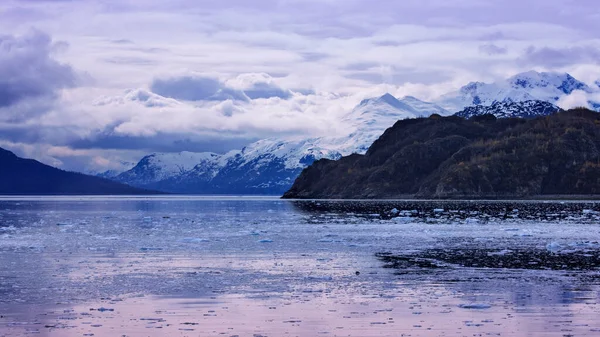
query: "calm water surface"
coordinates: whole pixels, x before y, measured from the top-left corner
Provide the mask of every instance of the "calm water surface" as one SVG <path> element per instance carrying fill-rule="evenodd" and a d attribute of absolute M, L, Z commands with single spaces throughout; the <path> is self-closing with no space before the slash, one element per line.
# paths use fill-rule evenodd
<path fill-rule="evenodd" d="M 270 198 L 142 197 L 136 198 L 82 197 L 0 198 L 0 336 L 429 336 L 600 336 L 600 204 L 589 202 L 567 202 L 287 201 Z"/>

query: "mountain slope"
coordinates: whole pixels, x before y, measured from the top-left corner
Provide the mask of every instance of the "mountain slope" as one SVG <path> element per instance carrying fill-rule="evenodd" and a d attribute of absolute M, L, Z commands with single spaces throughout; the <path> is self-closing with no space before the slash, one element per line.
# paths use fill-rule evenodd
<path fill-rule="evenodd" d="M 382 135 L 369 149 L 365 155 L 351 155 L 336 161 L 320 160 L 304 170 L 284 197 L 291 198 L 524 198 L 542 195 L 600 195 L 600 114 L 583 109 L 557 113 L 549 116 L 531 119 L 475 117 L 469 120 L 454 116 L 448 117 L 433 117 L 399 121 Z"/>
<path fill-rule="evenodd" d="M 195 154 L 196 165 L 181 165 L 179 158 L 182 154 L 155 154 L 144 158 L 132 169 L 118 176 L 115 180 L 136 186 L 178 193 L 243 194 L 281 194 L 289 188 L 302 169 L 321 158 L 336 159 L 352 153 L 364 153 L 383 131 L 399 119 L 427 116 L 433 113 L 449 113 L 438 106 L 410 97 L 399 100 L 389 94 L 379 97 L 363 100 L 358 106 L 344 116 L 340 122 L 348 128 L 348 135 L 323 137 L 295 140 L 267 139 L 250 144 L 240 151 L 232 151 L 223 155 L 208 153 Z"/>
<path fill-rule="evenodd" d="M 114 180 L 134 186 L 145 186 L 186 172 L 203 163 L 210 162 L 221 156 L 214 153 L 203 153 L 181 152 L 179 153 L 157 153 L 146 156 L 139 161 L 133 168 L 116 176 Z"/>
<path fill-rule="evenodd" d="M 591 87 L 566 73 L 539 72 L 531 71 L 516 75 L 505 80 L 492 83 L 473 82 L 461 88 L 460 90 L 443 95 L 437 102 L 441 106 L 448 110 L 456 112 L 470 106 L 479 105 L 489 106 L 496 102 L 518 102 L 536 100 L 548 102 L 555 104 L 562 98 L 578 90 L 588 93 L 600 92 L 599 88 Z M 598 102 L 589 102 L 591 107 Z"/>
<path fill-rule="evenodd" d="M 69 172 L 54 168 L 34 160 L 19 158 L 13 153 L 4 149 L 0 148 L 0 194 L 7 195 L 99 195 L 114 194 L 118 195 L 131 194 L 155 194 L 155 192 L 140 189 L 125 185 L 109 180 L 77 173 Z"/>
<path fill-rule="evenodd" d="M 561 110 L 560 108 L 548 102 L 533 100 L 535 101 L 511 102 L 496 102 L 489 106 L 480 105 L 476 106 L 468 107 L 454 115 L 456 116 L 469 119 L 476 116 L 487 115 L 493 115 L 497 118 L 533 118 L 541 116 L 545 116 L 553 114 Z"/>

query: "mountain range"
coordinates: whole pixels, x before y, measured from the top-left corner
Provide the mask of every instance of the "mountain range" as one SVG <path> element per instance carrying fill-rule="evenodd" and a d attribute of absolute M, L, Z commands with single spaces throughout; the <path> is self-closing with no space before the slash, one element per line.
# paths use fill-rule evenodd
<path fill-rule="evenodd" d="M 439 106 L 410 97 L 399 100 L 388 93 L 380 97 L 363 100 L 358 106 L 344 116 L 341 122 L 349 126 L 347 134 L 341 135 L 289 140 L 273 139 L 264 139 L 248 145 L 240 150 L 231 151 L 225 154 L 207 153 L 155 153 L 142 158 L 135 167 L 112 178 L 116 181 L 143 188 L 159 190 L 174 193 L 230 194 L 280 194 L 286 191 L 304 168 L 321 158 L 336 159 L 352 153 L 364 153 L 385 129 L 400 119 L 427 116 L 433 112 L 445 115 L 449 113 Z"/>
<path fill-rule="evenodd" d="M 35 160 L 20 158 L 10 151 L 0 148 L 0 195 L 94 195 L 98 194 L 111 195 L 127 195 L 156 194 L 160 193 L 134 187 L 98 177 L 86 175 L 79 173 L 64 171 L 41 163 Z"/>
<path fill-rule="evenodd" d="M 316 160 L 323 158 L 335 160 L 353 153 L 364 154 L 383 132 L 398 120 L 408 118 L 427 117 L 433 114 L 447 116 L 454 113 L 465 118 L 486 114 L 492 114 L 499 118 L 514 117 L 529 118 L 551 114 L 561 110 L 556 104 L 563 98 L 577 90 L 587 93 L 600 93 L 600 87 L 589 86 L 568 74 L 554 73 L 540 73 L 532 71 L 516 75 L 506 80 L 493 83 L 472 82 L 457 91 L 442 96 L 434 102 L 426 102 L 410 96 L 399 99 L 390 94 L 364 100 L 342 118 L 340 122 L 349 126 L 346 135 L 315 137 L 303 139 L 266 139 L 250 144 L 242 149 L 223 154 L 211 153 L 155 153 L 144 157 L 131 169 L 123 173 L 107 172 L 101 176 L 137 187 L 175 193 L 210 194 L 264 194 L 278 195 L 288 190 L 302 170 Z M 600 103 L 589 101 L 588 106 L 600 110 Z"/>
<path fill-rule="evenodd" d="M 536 72 L 531 71 L 513 76 L 505 80 L 492 83 L 472 82 L 458 90 L 441 96 L 437 103 L 445 109 L 456 112 L 470 106 L 488 106 L 498 102 L 542 101 L 557 104 L 560 99 L 578 90 L 588 94 L 600 92 L 600 87 L 589 86 L 566 73 Z M 587 105 L 597 111 L 600 107 L 600 102 L 589 100 Z"/>

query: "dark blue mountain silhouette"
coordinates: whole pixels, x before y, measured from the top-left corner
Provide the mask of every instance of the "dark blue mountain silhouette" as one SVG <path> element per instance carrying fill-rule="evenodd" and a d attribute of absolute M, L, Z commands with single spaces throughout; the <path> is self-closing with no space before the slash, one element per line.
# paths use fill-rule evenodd
<path fill-rule="evenodd" d="M 156 192 L 140 189 L 101 178 L 77 173 L 64 171 L 41 163 L 35 160 L 20 158 L 10 151 L 0 148 L 0 195 L 116 195 L 139 194 L 158 194 Z"/>

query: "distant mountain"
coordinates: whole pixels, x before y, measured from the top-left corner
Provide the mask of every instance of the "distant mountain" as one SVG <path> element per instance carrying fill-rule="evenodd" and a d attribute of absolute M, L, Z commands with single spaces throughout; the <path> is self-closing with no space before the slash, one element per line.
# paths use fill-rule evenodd
<path fill-rule="evenodd" d="M 91 172 L 91 175 L 106 179 L 112 179 L 116 177 L 123 172 L 118 170 L 109 170 L 99 173 Z"/>
<path fill-rule="evenodd" d="M 465 108 L 465 109 L 455 114 L 455 116 L 466 118 L 470 118 L 483 115 L 493 115 L 497 118 L 534 118 L 540 116 L 545 116 L 553 114 L 561 110 L 560 108 L 549 102 L 540 101 L 532 100 L 534 101 L 512 102 L 496 102 L 489 106 L 479 105 Z"/>
<path fill-rule="evenodd" d="M 463 199 L 502 198 L 528 198 L 542 196 L 600 195 L 600 127 L 600 114 L 586 109 L 578 109 L 552 114 L 546 118 L 524 119 L 498 119 L 488 116 L 480 116 L 467 120 L 456 116 L 444 117 L 437 116 L 399 121 L 385 132 L 369 149 L 365 155 L 352 154 L 335 161 L 324 159 L 315 162 L 304 170 L 284 197 L 291 198 L 359 199 L 364 198 L 459 198 Z"/>
<path fill-rule="evenodd" d="M 516 75 L 505 80 L 493 83 L 472 82 L 457 91 L 443 95 L 437 102 L 442 107 L 453 112 L 460 111 L 467 107 L 480 105 L 489 106 L 497 102 L 519 102 L 535 100 L 549 102 L 555 104 L 562 98 L 578 90 L 588 93 L 600 92 L 600 88 L 589 86 L 566 73 L 539 72 L 531 71 Z M 591 101 L 588 103 L 592 107 L 600 107 L 600 103 Z"/>
<path fill-rule="evenodd" d="M 314 161 L 322 158 L 335 159 L 354 153 L 364 153 L 383 131 L 400 119 L 428 116 L 434 113 L 447 115 L 447 111 L 437 105 L 421 101 L 413 97 L 406 97 L 400 100 L 389 94 L 383 96 L 364 100 L 339 121 L 349 129 L 347 135 L 320 137 L 295 140 L 267 139 L 253 143 L 240 150 L 221 155 L 212 153 L 153 154 L 143 158 L 134 168 L 115 177 L 117 181 L 140 187 L 178 193 L 221 194 L 271 194 L 278 195 L 289 189 L 300 172 Z"/>
<path fill-rule="evenodd" d="M 157 194 L 153 192 L 136 188 L 98 177 L 60 170 L 31 159 L 27 159 L 19 158 L 13 153 L 4 149 L 0 148 L 0 195 L 115 195 L 138 194 Z"/>
<path fill-rule="evenodd" d="M 207 162 L 210 162 L 221 156 L 214 153 L 203 153 L 182 152 L 178 153 L 157 153 L 146 156 L 139 161 L 133 168 L 114 177 L 114 180 L 136 186 L 144 186 L 164 180 L 184 173 L 192 169 L 197 165 Z"/>

